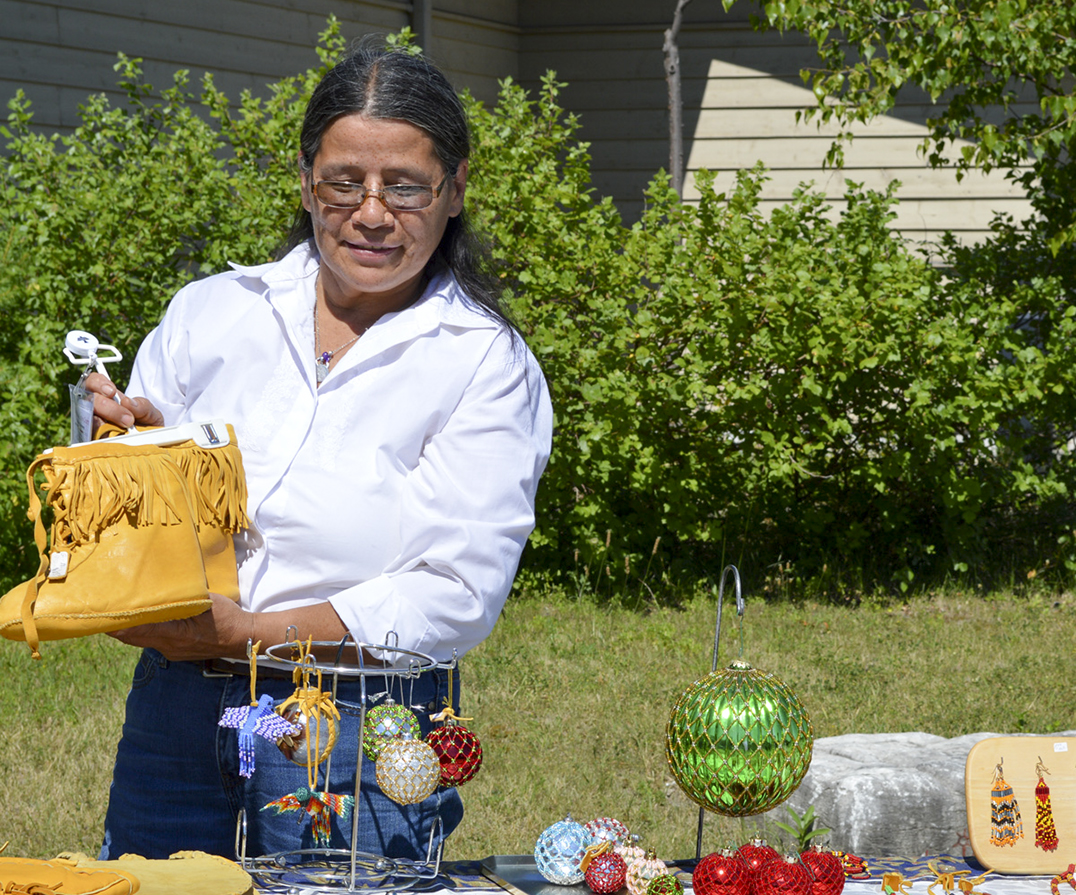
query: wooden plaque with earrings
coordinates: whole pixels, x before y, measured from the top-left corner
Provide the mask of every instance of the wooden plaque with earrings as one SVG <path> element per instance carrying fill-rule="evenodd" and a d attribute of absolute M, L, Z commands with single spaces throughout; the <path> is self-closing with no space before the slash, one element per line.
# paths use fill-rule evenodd
<path fill-rule="evenodd" d="M 1056 874 L 1066 869 L 1076 856 L 1076 736 L 995 736 L 981 741 L 969 751 L 965 769 L 965 788 L 969 837 L 976 858 L 983 866 L 1001 873 L 1022 874 Z"/>

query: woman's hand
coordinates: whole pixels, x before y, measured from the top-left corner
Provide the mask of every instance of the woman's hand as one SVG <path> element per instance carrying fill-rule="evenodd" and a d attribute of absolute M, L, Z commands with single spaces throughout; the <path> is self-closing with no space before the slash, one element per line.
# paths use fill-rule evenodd
<path fill-rule="evenodd" d="M 251 612 L 243 609 L 234 601 L 218 594 L 210 594 L 212 605 L 207 611 L 190 618 L 137 626 L 111 633 L 112 637 L 129 645 L 155 649 L 171 661 L 198 661 L 215 658 L 247 659 L 247 640 L 262 642 L 264 646 L 285 642 L 288 626 L 294 626 L 301 640 L 337 642 L 349 632 L 328 602 L 277 612 Z"/>
<path fill-rule="evenodd" d="M 95 432 L 104 421 L 127 429 L 134 425 L 155 426 L 164 426 L 164 415 L 147 399 L 143 397 L 130 398 L 122 393 L 108 377 L 95 372 L 87 376 L 84 384 L 87 391 L 94 395 L 94 415 L 93 428 Z"/>
<path fill-rule="evenodd" d="M 184 619 L 140 625 L 114 632 L 109 635 L 126 644 L 157 650 L 171 661 L 197 661 L 214 658 L 246 658 L 246 644 L 253 631 L 253 613 L 245 611 L 234 601 L 218 594 L 210 594 L 212 605 L 210 609 L 198 615 Z"/>

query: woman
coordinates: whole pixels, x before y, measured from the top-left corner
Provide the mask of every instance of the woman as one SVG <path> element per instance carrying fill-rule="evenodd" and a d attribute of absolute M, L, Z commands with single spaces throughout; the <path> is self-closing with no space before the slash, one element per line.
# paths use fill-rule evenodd
<path fill-rule="evenodd" d="M 385 643 L 387 638 L 445 662 L 486 638 L 507 597 L 522 547 L 533 526 L 534 493 L 550 449 L 551 412 L 545 384 L 535 361 L 505 319 L 478 262 L 463 208 L 470 148 L 463 106 L 442 74 L 420 56 L 363 48 L 333 67 L 314 92 L 304 118 L 299 159 L 302 208 L 281 260 L 220 274 L 182 288 L 139 351 L 126 395 L 102 377 L 90 377 L 98 417 L 127 427 L 223 418 L 235 427 L 248 480 L 250 528 L 235 537 L 241 603 L 214 595 L 212 610 L 190 619 L 128 629 L 113 636 L 144 649 L 132 687 L 110 795 L 102 859 L 130 852 L 156 859 L 186 848 L 233 856 L 238 811 L 247 810 L 249 856 L 314 845 L 303 811 L 277 815 L 263 807 L 306 784 L 306 770 L 285 760 L 275 746 L 257 736 L 256 771 L 249 781 L 238 774 L 236 732 L 216 726 L 223 708 L 250 703 L 245 665 L 230 674 L 225 659 L 245 659 L 248 641 L 284 643 L 289 626 L 304 640 Z M 463 810 L 454 790 L 440 790 L 417 806 L 400 807 L 379 792 L 370 762 L 364 762 L 358 848 L 391 857 L 424 858 L 430 841 L 458 825 Z M 343 724 L 325 789 L 342 795 L 354 792 L 359 684 L 345 681 L 338 695 Z M 401 691 L 391 678 L 367 679 L 368 708 L 387 694 L 416 708 L 424 729 L 449 692 L 447 673 L 431 671 Z M 290 678 L 259 675 L 259 690 L 280 702 L 294 690 Z M 350 825 L 333 822 L 332 847 L 349 847 Z"/>

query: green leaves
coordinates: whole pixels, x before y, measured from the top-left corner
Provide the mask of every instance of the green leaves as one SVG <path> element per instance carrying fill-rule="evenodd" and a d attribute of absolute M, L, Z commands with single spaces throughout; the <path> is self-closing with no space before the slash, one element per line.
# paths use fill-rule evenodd
<path fill-rule="evenodd" d="M 627 227 L 610 201 L 593 195 L 587 145 L 578 140 L 579 121 L 558 104 L 562 86 L 550 72 L 532 97 L 508 79 L 493 110 L 466 99 L 474 135 L 467 208 L 489 236 L 506 299 L 550 381 L 556 420 L 554 451 L 539 494 L 539 518 L 528 561 L 555 570 L 587 569 L 583 579 L 621 590 L 653 573 L 706 570 L 733 556 L 746 568 L 795 567 L 800 575 L 848 567 L 907 588 L 932 573 L 968 570 L 997 557 L 999 542 L 1039 554 L 1057 569 L 1073 563 L 1076 413 L 1076 311 L 1071 300 L 1076 254 L 1063 239 L 1054 255 L 1044 248 L 1058 216 L 1027 231 L 999 218 L 989 245 L 972 251 L 949 241 L 940 247 L 945 277 L 891 231 L 898 185 L 876 193 L 849 182 L 840 215 L 806 185 L 789 204 L 762 213 L 763 169 L 742 172 L 727 194 L 715 194 L 713 174 L 700 172 L 698 205 L 682 204 L 660 171 L 648 185 L 643 218 Z M 10 582 L 34 569 L 22 473 L 36 451 L 64 439 L 71 369 L 59 353 L 67 330 L 80 327 L 118 346 L 129 359 L 179 285 L 231 262 L 268 261 L 297 209 L 296 142 L 306 97 L 344 46 L 332 21 L 319 48 L 319 66 L 274 84 L 264 100 L 245 94 L 234 104 L 206 77 L 195 100 L 183 72 L 160 94 L 141 81 L 137 60 L 119 58 L 127 103 L 114 109 L 104 97 L 88 97 L 77 132 L 62 140 L 30 131 L 30 106 L 20 94 L 9 103 L 8 153 L 0 165 L 0 432 L 0 573 Z M 1056 167 L 1041 189 L 1060 210 L 1076 188 L 1067 167 Z M 932 26 L 959 43 L 970 26 L 933 11 Z M 787 2 L 773 13 L 814 28 L 810 4 Z M 871 20 L 863 25 L 867 43 L 912 24 Z M 1033 13 L 1014 2 L 1011 29 Z M 999 124 L 992 152 L 999 152 L 1010 133 Z"/>

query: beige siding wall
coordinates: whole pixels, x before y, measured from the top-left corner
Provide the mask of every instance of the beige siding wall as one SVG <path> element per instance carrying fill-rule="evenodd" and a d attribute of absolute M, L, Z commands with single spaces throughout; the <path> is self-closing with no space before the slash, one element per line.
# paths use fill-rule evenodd
<path fill-rule="evenodd" d="M 923 96 L 908 95 L 889 116 L 857 131 L 843 171 L 823 170 L 822 165 L 834 131 L 796 123 L 796 112 L 814 102 L 798 73 L 818 61 L 813 48 L 796 35 L 760 35 L 749 28 L 747 7 L 734 7 L 734 15 L 722 14 L 719 4 L 690 4 L 679 41 L 683 82 L 685 162 L 689 168 L 687 197 L 699 195 L 691 187 L 691 172 L 702 167 L 721 172 L 718 189 L 730 187 L 735 171 L 762 160 L 772 172 L 762 197 L 767 206 L 787 201 L 801 181 L 812 181 L 834 199 L 834 214 L 840 210 L 845 177 L 881 190 L 892 178 L 902 181 L 896 225 L 911 239 L 931 239 L 950 228 L 968 242 L 981 238 L 994 211 L 1009 212 L 1019 219 L 1030 211 L 1025 197 L 999 174 L 969 176 L 959 183 L 951 170 L 930 170 L 918 152 L 931 106 Z M 577 4 L 556 0 L 550 4 L 521 4 L 520 74 L 531 85 L 548 68 L 569 84 L 563 95 L 565 105 L 583 118 L 582 138 L 591 141 L 595 187 L 599 193 L 613 196 L 627 219 L 635 219 L 643 208 L 643 190 L 655 170 L 668 167 L 668 98 L 662 58 L 663 30 L 670 25 L 675 1 Z"/>
<path fill-rule="evenodd" d="M 36 125 L 47 131 L 68 130 L 78 123 L 77 108 L 89 92 L 105 91 L 121 101 L 113 68 L 116 50 L 144 58 L 145 78 L 157 87 L 167 85 L 177 67 L 189 68 L 195 81 L 205 69 L 213 71 L 221 88 L 233 98 L 244 88 L 263 94 L 267 83 L 317 64 L 312 48 L 330 12 L 339 18 L 347 38 L 414 25 L 427 8 L 431 34 L 425 46 L 457 83 L 488 103 L 495 102 L 498 80 L 510 75 L 532 89 L 549 68 L 568 84 L 562 96 L 564 106 L 582 117 L 582 138 L 591 142 L 595 191 L 614 198 L 628 221 L 642 210 L 644 189 L 656 169 L 668 166 L 668 115 L 662 51 L 663 32 L 669 25 L 676 0 L 297 0 L 16 0 L 0 0 L 0 97 L 24 89 L 34 103 Z M 772 171 L 763 196 L 767 204 L 787 201 L 800 181 L 812 180 L 839 203 L 845 176 L 879 188 L 894 177 L 903 181 L 898 224 L 910 238 L 930 238 L 949 227 L 970 241 L 979 237 L 995 210 L 1024 216 L 1027 201 L 1000 176 L 971 176 L 959 184 L 949 171 L 930 171 L 917 153 L 931 106 L 921 97 L 910 96 L 890 116 L 859 132 L 842 173 L 820 167 L 832 133 L 796 123 L 795 112 L 812 101 L 798 74 L 815 60 L 813 49 L 797 36 L 758 35 L 747 24 L 748 7 L 736 6 L 731 16 L 717 3 L 690 3 L 680 39 L 683 84 L 685 160 L 692 171 L 703 166 L 720 171 L 719 189 L 730 184 L 733 172 L 762 160 Z"/>
<path fill-rule="evenodd" d="M 189 68 L 195 81 L 203 71 L 213 71 L 218 85 L 232 98 L 245 88 L 264 95 L 266 84 L 318 64 L 313 48 L 331 13 L 337 15 L 348 40 L 372 32 L 395 31 L 412 22 L 412 3 L 399 0 L 185 0 L 175 3 L 144 0 L 0 0 L 0 94 L 6 102 L 21 87 L 33 102 L 36 124 L 46 131 L 67 131 L 78 124 L 78 106 L 90 92 L 105 92 L 122 102 L 113 68 L 118 50 L 144 59 L 145 80 L 157 87 L 169 85 L 176 68 Z M 444 64 L 457 86 L 470 88 L 481 99 L 494 100 L 498 78 L 514 74 L 518 37 L 514 0 L 449 0 L 434 4 L 432 14 L 433 38 L 428 49 Z"/>

